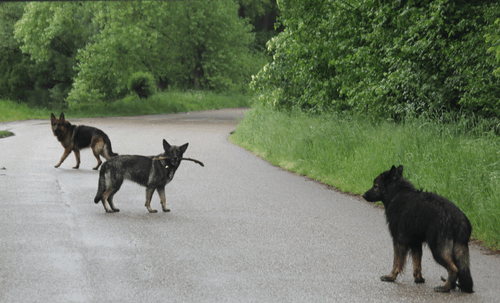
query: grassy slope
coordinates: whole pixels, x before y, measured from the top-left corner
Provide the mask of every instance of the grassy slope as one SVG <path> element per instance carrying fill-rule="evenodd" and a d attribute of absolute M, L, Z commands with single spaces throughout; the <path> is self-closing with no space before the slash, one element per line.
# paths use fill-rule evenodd
<path fill-rule="evenodd" d="M 473 225 L 473 236 L 492 248 L 500 248 L 500 137 L 491 135 L 475 135 L 458 130 L 459 126 L 455 124 L 442 125 L 428 120 L 417 120 L 400 125 L 395 125 L 390 122 L 375 123 L 353 118 L 330 115 L 312 116 L 299 113 L 287 114 L 273 111 L 256 105 L 239 125 L 235 134 L 231 137 L 232 141 L 256 153 L 272 163 L 333 186 L 345 192 L 361 194 L 371 187 L 373 180 L 377 175 L 395 165 L 404 164 L 404 175 L 418 188 L 435 192 L 446 197 L 455 203 L 466 213 Z"/>

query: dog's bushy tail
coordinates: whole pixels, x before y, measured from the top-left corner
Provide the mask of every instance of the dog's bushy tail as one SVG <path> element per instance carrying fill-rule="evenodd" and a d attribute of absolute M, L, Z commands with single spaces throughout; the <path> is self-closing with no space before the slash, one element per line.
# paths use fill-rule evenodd
<path fill-rule="evenodd" d="M 118 156 L 118 153 L 113 152 L 112 149 L 111 142 L 109 142 L 109 145 L 107 145 L 109 148 L 108 153 L 110 157 L 113 157 Z"/>
<path fill-rule="evenodd" d="M 96 204 L 100 202 L 102 200 L 104 192 L 105 192 L 106 188 L 105 172 L 106 170 L 105 165 L 103 165 L 99 173 L 98 189 L 96 195 L 94 199 L 94 201 Z"/>
<path fill-rule="evenodd" d="M 103 155 L 106 160 L 108 160 L 113 157 L 118 156 L 118 154 L 113 152 L 112 149 L 111 141 L 110 141 L 109 137 L 105 136 L 104 139 L 105 147 L 104 145 Z"/>
<path fill-rule="evenodd" d="M 473 282 L 470 271 L 469 251 L 468 244 L 459 243 L 455 245 L 454 250 L 454 256 L 455 262 L 458 268 L 458 281 L 457 286 L 464 292 L 469 293 L 473 293 Z"/>

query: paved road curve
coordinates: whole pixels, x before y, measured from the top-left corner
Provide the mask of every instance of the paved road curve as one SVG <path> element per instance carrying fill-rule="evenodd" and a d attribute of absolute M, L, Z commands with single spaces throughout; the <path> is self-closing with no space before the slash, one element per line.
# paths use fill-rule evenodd
<path fill-rule="evenodd" d="M 197 113 L 117 118 L 79 119 L 71 122 L 99 127 L 110 136 L 115 153 L 155 155 L 161 152 L 163 138 L 175 145 L 190 143 L 185 156 L 204 161 L 205 169 L 191 162 L 182 163 L 173 181 L 167 187 L 167 205 L 173 212 L 149 214 L 144 206 L 145 189 L 127 181 L 115 197 L 115 205 L 122 211 L 106 215 L 101 204 L 93 204 L 99 173 L 91 169 L 96 163 L 90 150 L 82 150 L 82 163 L 79 170 L 70 169 L 76 163 L 73 154 L 57 169 L 53 167 L 62 155 L 63 149 L 51 132 L 48 119 L 0 124 L 0 129 L 9 129 L 17 135 L 0 140 L 0 302 L 450 302 L 498 302 L 500 295 L 500 256 L 485 255 L 477 246 L 472 248 L 471 263 L 476 293 L 464 294 L 457 291 L 447 294 L 436 294 L 432 288 L 443 283 L 439 279 L 446 272 L 432 260 L 428 249 L 424 249 L 423 272 L 427 283 L 420 285 L 413 284 L 411 264 L 395 283 L 383 283 L 378 279 L 392 268 L 392 247 L 382 211 L 357 198 L 342 194 L 273 166 L 228 141 L 229 134 L 242 116 L 241 108 Z M 161 209 L 156 193 L 151 206 Z"/>

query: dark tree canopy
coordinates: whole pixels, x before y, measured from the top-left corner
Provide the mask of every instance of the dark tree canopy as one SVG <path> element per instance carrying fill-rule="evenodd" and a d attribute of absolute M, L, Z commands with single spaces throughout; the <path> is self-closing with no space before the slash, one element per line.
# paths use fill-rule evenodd
<path fill-rule="evenodd" d="M 500 116 L 500 81 L 492 72 L 499 66 L 493 55 L 487 51 L 490 46 L 484 37 L 495 29 L 494 21 L 500 17 L 500 5 L 497 1 L 443 0 L 410 1 L 378 0 L 361 1 L 357 0 L 298 0 L 294 1 L 278 1 L 284 31 L 270 41 L 268 45 L 274 59 L 270 64 L 264 67 L 251 84 L 255 89 L 265 91 L 269 101 L 279 107 L 298 107 L 311 111 L 335 110 L 373 113 L 378 115 L 395 117 L 426 112 L 461 111 L 478 113 L 484 116 Z M 498 36 L 493 35 L 491 41 L 498 44 Z"/>

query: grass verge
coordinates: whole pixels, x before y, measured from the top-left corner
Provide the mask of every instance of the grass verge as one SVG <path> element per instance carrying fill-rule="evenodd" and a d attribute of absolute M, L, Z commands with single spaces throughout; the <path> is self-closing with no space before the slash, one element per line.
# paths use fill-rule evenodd
<path fill-rule="evenodd" d="M 7 137 L 14 135 L 14 134 L 8 131 L 0 131 L 0 138 L 4 138 Z"/>
<path fill-rule="evenodd" d="M 418 188 L 437 193 L 451 200 L 466 213 L 473 226 L 473 237 L 493 249 L 500 249 L 500 138 L 493 134 L 484 133 L 480 135 L 462 127 L 463 121 L 441 124 L 428 119 L 415 119 L 399 125 L 387 121 L 375 122 L 360 118 L 332 114 L 312 115 L 298 112 L 286 113 L 274 111 L 267 107 L 256 104 L 246 115 L 231 138 L 233 142 L 256 153 L 273 164 L 333 186 L 345 192 L 361 194 L 371 187 L 375 177 L 393 165 L 404 164 L 404 175 Z"/>
<path fill-rule="evenodd" d="M 140 99 L 136 96 L 129 96 L 113 102 L 88 105 L 67 109 L 53 109 L 53 110 L 28 106 L 28 105 L 5 100 L 0 100 L 0 122 L 33 119 L 49 119 L 52 111 L 58 116 L 62 110 L 65 114 L 66 118 L 79 118 L 113 116 L 129 116 L 155 114 L 183 112 L 240 107 L 249 107 L 251 96 L 238 93 L 216 93 L 204 91 L 192 91 L 182 92 L 172 91 L 170 92 L 161 92 L 154 95 L 147 99 Z"/>

